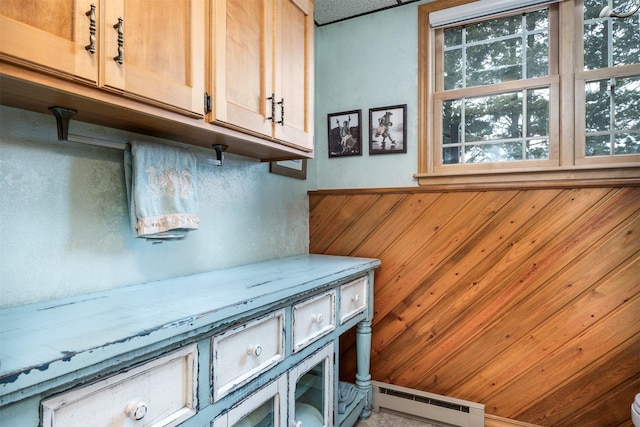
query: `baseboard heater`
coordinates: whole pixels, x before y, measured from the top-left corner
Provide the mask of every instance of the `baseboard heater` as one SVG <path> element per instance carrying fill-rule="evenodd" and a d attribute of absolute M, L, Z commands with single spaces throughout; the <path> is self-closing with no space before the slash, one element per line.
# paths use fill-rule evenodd
<path fill-rule="evenodd" d="M 380 382 L 372 381 L 373 389 L 373 411 L 386 410 L 400 414 L 405 414 L 423 419 L 427 422 L 433 423 L 445 427 L 484 427 L 484 405 L 476 403 L 393 385 Z"/>

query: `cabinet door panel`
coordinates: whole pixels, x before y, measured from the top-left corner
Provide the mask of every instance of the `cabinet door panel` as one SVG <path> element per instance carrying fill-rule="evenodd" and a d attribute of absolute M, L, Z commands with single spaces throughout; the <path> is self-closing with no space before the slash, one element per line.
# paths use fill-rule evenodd
<path fill-rule="evenodd" d="M 214 84 L 213 91 L 215 100 L 213 115 L 213 121 L 234 125 L 270 137 L 272 133 L 272 121 L 266 118 L 271 116 L 271 104 L 267 99 L 272 94 L 272 4 L 270 0 L 221 0 L 214 2 L 212 25 L 214 30 L 213 43 L 212 80 Z"/>
<path fill-rule="evenodd" d="M 92 54 L 84 47 L 90 44 L 90 16 L 85 14 L 91 10 L 92 1 L 88 0 L 1 0 L 0 5 L 0 49 L 2 56 L 10 61 L 25 64 L 30 67 L 65 77 L 84 80 L 94 84 L 97 80 L 97 54 Z M 96 21 L 99 12 L 96 7 Z"/>
<path fill-rule="evenodd" d="M 303 361 L 289 371 L 289 425 L 296 425 L 300 422 L 302 426 L 321 426 L 326 427 L 334 425 L 333 415 L 334 411 L 334 390 L 333 385 L 335 380 L 333 360 L 334 354 L 334 346 L 333 341 Z"/>
<path fill-rule="evenodd" d="M 307 148 L 313 148 L 313 53 L 313 3 L 308 0 L 277 0 L 278 8 L 277 30 L 276 67 L 278 74 L 276 94 L 278 99 L 284 99 L 284 125 L 276 125 L 275 132 L 275 138 Z M 276 118 L 281 121 L 280 111 Z"/>
<path fill-rule="evenodd" d="M 287 380 L 286 373 L 271 383 L 261 388 L 217 418 L 211 423 L 211 427 L 245 427 L 262 426 L 285 427 L 287 418 L 286 414 L 287 408 Z"/>
<path fill-rule="evenodd" d="M 204 0 L 111 0 L 105 3 L 104 19 L 103 52 L 104 76 L 103 86 L 145 100 L 165 104 L 169 108 L 175 107 L 179 111 L 193 112 L 195 117 L 203 115 L 204 75 Z M 113 59 L 118 56 L 121 41 L 124 55 L 122 65 Z M 119 18 L 123 19 L 122 36 L 119 41 L 118 29 L 113 27 L 118 23 Z"/>

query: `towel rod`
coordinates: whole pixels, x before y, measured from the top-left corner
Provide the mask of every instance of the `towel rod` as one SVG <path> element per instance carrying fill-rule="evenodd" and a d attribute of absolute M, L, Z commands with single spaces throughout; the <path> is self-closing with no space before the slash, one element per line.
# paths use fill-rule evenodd
<path fill-rule="evenodd" d="M 71 118 L 78 111 L 56 106 L 49 107 L 49 111 L 53 114 L 56 119 L 58 139 L 60 141 L 66 141 L 123 150 L 130 150 L 130 144 L 83 136 L 79 135 L 69 134 L 69 123 Z M 212 147 L 216 153 L 216 159 L 195 153 L 194 154 L 198 163 L 220 166 L 224 163 L 224 154 L 228 146 L 223 144 L 213 144 Z"/>

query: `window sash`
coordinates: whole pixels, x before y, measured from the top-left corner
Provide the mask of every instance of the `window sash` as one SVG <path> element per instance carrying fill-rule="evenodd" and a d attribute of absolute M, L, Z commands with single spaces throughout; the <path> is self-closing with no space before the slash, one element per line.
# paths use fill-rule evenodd
<path fill-rule="evenodd" d="M 432 171 L 439 174 L 454 173 L 469 170 L 479 171 L 492 169 L 497 170 L 506 170 L 539 167 L 551 167 L 559 165 L 559 158 L 558 139 L 559 135 L 558 122 L 559 115 L 557 106 L 559 101 L 559 86 L 558 63 L 553 54 L 558 51 L 553 45 L 558 36 L 557 25 L 557 13 L 553 6 L 549 6 L 549 26 L 548 30 L 549 44 L 549 76 L 506 81 L 498 83 L 444 90 L 444 31 L 448 26 L 430 30 L 434 41 L 436 73 L 434 77 L 435 83 L 435 91 L 430 94 L 433 120 L 431 130 L 431 149 L 429 155 L 431 160 L 430 164 Z M 442 136 L 443 132 L 443 105 L 444 101 L 483 96 L 542 88 L 549 88 L 549 112 L 548 159 L 532 159 L 501 161 L 481 163 L 444 163 L 443 156 L 444 145 Z M 505 16 L 538 10 L 544 7 L 538 6 L 515 12 L 515 10 L 500 16 Z M 479 22 L 486 20 L 486 18 L 475 20 Z M 520 139 L 525 140 L 527 135 L 523 135 Z"/>
<path fill-rule="evenodd" d="M 574 126 L 575 143 L 573 149 L 573 163 L 577 166 L 608 166 L 606 165 L 635 166 L 640 165 L 640 154 L 626 154 L 595 156 L 586 156 L 586 95 L 585 86 L 586 82 L 625 77 L 640 75 L 640 64 L 636 64 L 613 66 L 595 69 L 584 69 L 584 55 L 579 55 L 575 62 L 574 95 Z M 574 13 L 573 17 L 575 24 L 574 38 L 577 52 L 584 52 L 584 18 L 583 14 L 584 6 L 583 0 L 575 0 Z M 612 41 L 608 39 L 607 44 L 611 47 Z"/>

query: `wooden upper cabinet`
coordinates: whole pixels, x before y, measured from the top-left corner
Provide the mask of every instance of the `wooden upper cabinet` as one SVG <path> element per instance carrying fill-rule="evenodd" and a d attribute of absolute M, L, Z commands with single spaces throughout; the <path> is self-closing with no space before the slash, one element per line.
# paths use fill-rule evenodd
<path fill-rule="evenodd" d="M 105 89 L 118 91 L 141 100 L 164 104 L 167 108 L 198 117 L 204 116 L 204 19 L 205 7 L 204 0 L 109 0 L 103 2 L 101 50 L 101 76 L 100 83 Z"/>
<path fill-rule="evenodd" d="M 98 51 L 95 31 L 99 17 L 99 10 L 91 0 L 1 0 L 0 5 L 0 54 L 8 61 L 64 77 L 96 84 L 98 76 Z"/>
<path fill-rule="evenodd" d="M 208 148 L 214 143 L 228 145 L 228 152 L 269 161 L 313 157 L 313 0 L 0 0 L 0 103 L 47 114 L 50 106 L 61 106 L 78 112 L 74 119 L 175 140 Z"/>
<path fill-rule="evenodd" d="M 195 117 L 204 116 L 204 0 L 0 0 L 0 50 L 2 57 L 8 61 L 77 81 L 81 81 L 177 112 Z"/>
<path fill-rule="evenodd" d="M 308 152 L 313 151 L 313 2 L 309 0 L 214 0 L 211 7 L 210 34 L 210 92 L 213 98 L 210 121 L 226 126 L 243 129 L 302 149 Z"/>
<path fill-rule="evenodd" d="M 209 92 L 213 98 L 211 120 L 224 125 L 233 125 L 269 138 L 272 134 L 272 122 L 267 118 L 271 112 L 269 98 L 273 90 L 272 73 L 272 48 L 271 37 L 273 30 L 273 9 L 271 0 L 214 0 L 211 7 L 210 36 L 212 51 L 209 67 L 212 86 Z"/>
<path fill-rule="evenodd" d="M 292 143 L 305 148 L 313 149 L 313 57 L 313 34 L 314 28 L 312 0 L 276 0 L 277 10 L 276 16 L 275 59 L 275 84 L 276 102 L 284 101 L 284 109 L 278 109 L 276 116 L 283 123 L 275 125 L 275 137 L 280 140 Z M 284 110 L 284 117 L 279 115 Z"/>

